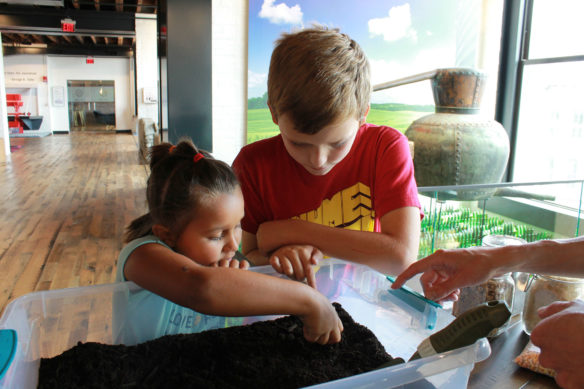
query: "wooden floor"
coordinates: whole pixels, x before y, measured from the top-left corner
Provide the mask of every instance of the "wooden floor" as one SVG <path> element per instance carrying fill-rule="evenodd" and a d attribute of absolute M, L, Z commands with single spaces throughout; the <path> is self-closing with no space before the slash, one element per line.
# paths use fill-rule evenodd
<path fill-rule="evenodd" d="M 11 162 L 0 162 L 0 314 L 11 300 L 30 292 L 115 282 L 116 259 L 121 248 L 124 228 L 131 220 L 146 212 L 145 190 L 148 168 L 140 159 L 136 139 L 132 134 L 77 132 L 65 135 L 53 135 L 42 138 L 11 138 L 11 145 L 19 148 L 11 154 Z"/>

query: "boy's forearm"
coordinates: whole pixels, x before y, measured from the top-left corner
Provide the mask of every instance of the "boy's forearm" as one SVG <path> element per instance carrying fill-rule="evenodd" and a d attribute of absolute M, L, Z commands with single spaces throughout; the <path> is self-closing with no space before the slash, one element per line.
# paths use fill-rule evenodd
<path fill-rule="evenodd" d="M 246 257 L 253 265 L 258 266 L 266 265 L 269 263 L 268 258 L 268 257 L 262 254 L 259 249 L 255 249 L 250 251 L 245 254 Z"/>
<path fill-rule="evenodd" d="M 258 232 L 258 246 L 261 252 L 266 254 L 282 246 L 293 244 L 307 244 L 319 248 L 325 255 L 364 264 L 384 273 L 391 274 L 397 274 L 415 260 L 418 246 L 418 239 L 413 239 L 413 243 L 404 243 L 393 237 L 386 234 L 334 228 L 299 220 L 282 220 L 263 223 Z"/>

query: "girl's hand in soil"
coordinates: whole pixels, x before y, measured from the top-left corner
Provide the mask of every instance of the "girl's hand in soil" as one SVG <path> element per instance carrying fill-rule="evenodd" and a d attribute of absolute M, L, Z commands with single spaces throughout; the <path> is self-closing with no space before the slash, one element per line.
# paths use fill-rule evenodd
<path fill-rule="evenodd" d="M 300 281 L 306 279 L 308 285 L 316 289 L 315 273 L 312 266 L 317 264 L 323 257 L 322 252 L 317 248 L 310 245 L 289 245 L 278 248 L 270 257 L 269 261 L 273 268 L 279 273 L 284 274 L 293 279 Z"/>
<path fill-rule="evenodd" d="M 304 324 L 303 331 L 305 339 L 310 342 L 316 342 L 322 345 L 337 343 L 341 341 L 341 334 L 343 330 L 343 325 L 334 307 L 328 299 L 315 290 L 316 299 L 314 300 L 316 304 L 312 310 L 308 315 L 302 316 L 300 318 Z"/>
<path fill-rule="evenodd" d="M 246 270 L 248 269 L 250 265 L 248 261 L 244 260 L 231 259 L 229 260 L 223 259 L 215 263 L 211 266 L 216 267 L 237 268 Z"/>

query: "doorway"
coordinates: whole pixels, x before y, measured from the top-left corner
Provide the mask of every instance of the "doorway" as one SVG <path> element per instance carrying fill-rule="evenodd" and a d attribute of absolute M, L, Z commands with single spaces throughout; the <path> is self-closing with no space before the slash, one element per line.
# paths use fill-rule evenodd
<path fill-rule="evenodd" d="M 115 111 L 115 84 L 114 80 L 68 80 L 67 83 L 69 107 L 69 123 L 71 131 L 115 131 L 116 126 Z"/>

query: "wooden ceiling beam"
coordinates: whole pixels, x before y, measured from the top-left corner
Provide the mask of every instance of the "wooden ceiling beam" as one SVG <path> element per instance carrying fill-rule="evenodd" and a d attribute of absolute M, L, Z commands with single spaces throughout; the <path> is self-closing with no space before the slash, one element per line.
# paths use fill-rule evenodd
<path fill-rule="evenodd" d="M 122 46 L 123 44 L 123 42 L 124 38 L 122 37 L 118 37 L 117 40 L 118 46 Z"/>
<path fill-rule="evenodd" d="M 136 11 L 136 13 L 140 13 L 142 12 L 142 8 L 143 0 L 137 0 Z"/>
<path fill-rule="evenodd" d="M 95 36 L 91 35 L 90 37 L 94 45 L 97 45 L 97 41 Z"/>
<path fill-rule="evenodd" d="M 43 44 L 45 43 L 44 39 L 40 36 L 35 34 L 36 35 L 31 35 L 31 39 L 32 39 L 34 43 L 38 43 Z"/>
<path fill-rule="evenodd" d="M 86 43 L 85 42 L 83 36 L 79 35 L 76 35 L 77 40 L 82 44 Z"/>
<path fill-rule="evenodd" d="M 54 43 L 58 43 L 59 39 L 52 35 L 46 35 L 46 38 L 52 42 Z"/>
<path fill-rule="evenodd" d="M 124 1 L 122 0 L 116 0 L 116 11 L 119 12 L 123 12 L 123 7 Z"/>

